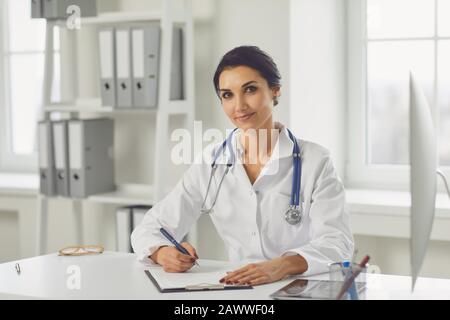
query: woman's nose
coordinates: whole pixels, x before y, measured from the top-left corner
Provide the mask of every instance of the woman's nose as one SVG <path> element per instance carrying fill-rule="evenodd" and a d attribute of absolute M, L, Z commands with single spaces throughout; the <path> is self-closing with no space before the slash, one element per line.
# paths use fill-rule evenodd
<path fill-rule="evenodd" d="M 237 95 L 235 99 L 235 110 L 238 111 L 239 111 L 247 109 L 246 103 L 244 97 L 242 96 Z"/>

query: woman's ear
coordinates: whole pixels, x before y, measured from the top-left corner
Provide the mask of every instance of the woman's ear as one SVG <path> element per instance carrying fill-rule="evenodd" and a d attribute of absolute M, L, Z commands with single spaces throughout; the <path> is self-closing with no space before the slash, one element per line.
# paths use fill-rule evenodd
<path fill-rule="evenodd" d="M 280 86 L 274 86 L 276 87 L 272 87 L 272 91 L 273 97 L 274 105 L 275 107 L 278 103 L 278 99 L 281 95 L 281 90 Z"/>

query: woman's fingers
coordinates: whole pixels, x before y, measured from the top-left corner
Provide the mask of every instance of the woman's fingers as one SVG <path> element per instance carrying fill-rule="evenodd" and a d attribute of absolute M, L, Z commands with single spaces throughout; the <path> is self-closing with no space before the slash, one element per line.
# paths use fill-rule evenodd
<path fill-rule="evenodd" d="M 175 257 L 171 257 L 170 262 L 172 265 L 183 268 L 190 268 L 193 266 L 193 262 L 192 258 L 187 259 L 184 257 L 183 256 L 181 260 L 180 257 L 176 256 Z"/>
<path fill-rule="evenodd" d="M 228 273 L 226 276 L 221 279 L 220 278 L 220 282 L 224 282 L 228 283 L 233 281 L 238 278 L 243 274 L 252 270 L 250 269 L 246 268 L 248 269 L 241 269 Z"/>
<path fill-rule="evenodd" d="M 250 283 L 250 281 L 254 280 L 261 277 L 263 275 L 259 272 L 254 272 L 246 275 L 244 275 L 235 281 L 239 284 L 245 284 Z"/>
<path fill-rule="evenodd" d="M 233 276 L 227 279 L 230 282 L 237 282 L 242 279 L 248 276 L 253 275 L 259 272 L 255 269 L 247 269 L 246 271 L 240 272 L 240 273 Z"/>
<path fill-rule="evenodd" d="M 198 259 L 198 256 L 194 247 L 190 244 L 186 242 L 182 242 L 184 243 L 181 243 L 181 247 L 182 245 L 189 253 L 189 254 L 197 259 Z"/>
<path fill-rule="evenodd" d="M 243 274 L 250 271 L 255 270 L 255 264 L 250 264 L 227 274 L 226 276 L 221 279 L 220 278 L 220 282 L 228 282 L 233 281 L 242 274 Z"/>
<path fill-rule="evenodd" d="M 252 263 L 245 266 L 232 272 L 226 273 L 228 274 L 218 281 L 222 283 L 233 284 L 247 284 L 256 285 L 273 282 L 282 279 L 287 273 L 283 270 L 282 259 L 277 258 L 271 260 L 258 263 Z"/>
<path fill-rule="evenodd" d="M 261 276 L 259 277 L 249 281 L 249 284 L 252 285 L 259 285 L 264 284 L 270 282 L 269 278 L 266 276 Z"/>
<path fill-rule="evenodd" d="M 193 263 L 195 260 L 195 258 L 189 255 L 184 254 L 178 251 L 174 254 L 174 258 L 180 261 L 188 263 Z"/>
<path fill-rule="evenodd" d="M 164 270 L 168 272 L 183 272 L 189 270 L 192 266 L 192 264 L 189 264 L 183 263 L 177 260 L 170 260 L 172 261 L 168 261 L 164 266 L 165 268 Z"/>
<path fill-rule="evenodd" d="M 174 246 L 165 250 L 164 254 L 161 258 L 161 264 L 166 272 L 183 272 L 192 268 L 195 258 L 184 254 L 178 251 Z"/>

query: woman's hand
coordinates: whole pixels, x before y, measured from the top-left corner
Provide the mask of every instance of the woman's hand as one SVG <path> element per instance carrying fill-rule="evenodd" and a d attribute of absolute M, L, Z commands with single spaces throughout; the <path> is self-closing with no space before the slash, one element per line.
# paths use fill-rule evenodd
<path fill-rule="evenodd" d="M 280 280 L 289 275 L 299 274 L 305 272 L 308 267 L 306 260 L 301 255 L 295 255 L 293 256 L 285 256 L 258 263 L 252 263 L 232 272 L 230 272 L 220 280 L 221 283 L 232 284 L 238 284 L 242 285 L 245 284 L 256 285 L 274 282 Z"/>
<path fill-rule="evenodd" d="M 184 272 L 190 269 L 198 258 L 195 248 L 188 243 L 184 242 L 180 244 L 188 251 L 190 255 L 183 254 L 179 251 L 173 246 L 162 246 L 151 255 L 151 259 L 155 262 L 161 265 L 166 272 Z"/>

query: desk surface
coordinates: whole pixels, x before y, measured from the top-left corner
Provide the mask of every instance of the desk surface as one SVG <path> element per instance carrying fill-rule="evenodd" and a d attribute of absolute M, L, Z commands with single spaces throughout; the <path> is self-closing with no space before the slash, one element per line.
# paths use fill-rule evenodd
<path fill-rule="evenodd" d="M 134 254 L 130 254 L 111 252 L 106 252 L 101 255 L 76 257 L 63 257 L 53 254 L 0 264 L 0 299 L 12 299 L 16 298 L 33 299 L 39 298 L 46 299 L 190 299 L 200 300 L 205 299 L 236 300 L 270 299 L 269 295 L 289 283 L 293 278 L 283 280 L 276 283 L 258 286 L 251 290 L 178 293 L 161 293 L 157 290 L 144 273 L 146 266 L 138 262 Z M 375 274 L 367 274 L 366 299 L 450 299 L 450 279 L 420 278 L 417 283 L 415 293 L 410 293 L 411 277 Z M 69 289 L 73 273 L 77 268 L 71 270 L 69 266 L 78 266 L 80 273 L 80 289 Z M 329 275 L 318 275 L 307 279 L 327 279 Z M 17 274 L 15 267 L 16 262 L 20 264 L 21 274 Z M 200 264 L 208 264 L 209 260 L 200 260 Z"/>

